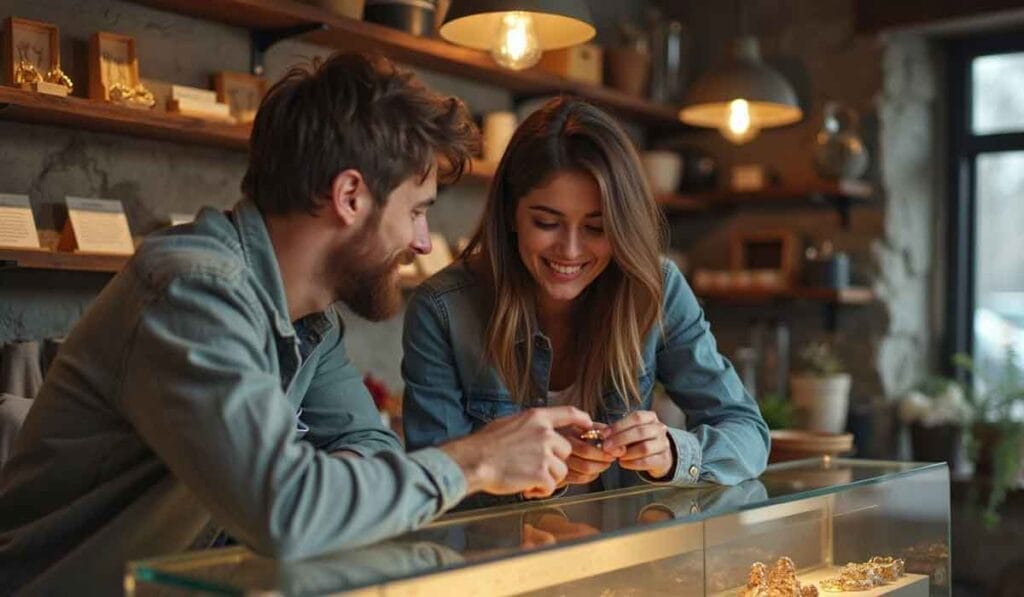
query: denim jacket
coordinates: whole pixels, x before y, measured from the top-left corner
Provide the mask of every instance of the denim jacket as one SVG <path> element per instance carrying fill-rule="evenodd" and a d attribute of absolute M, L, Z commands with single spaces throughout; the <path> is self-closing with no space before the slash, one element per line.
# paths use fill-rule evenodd
<path fill-rule="evenodd" d="M 118 593 L 127 561 L 208 545 L 209 530 L 222 529 L 259 552 L 292 559 L 371 542 L 418 527 L 462 499 L 467 485 L 459 467 L 439 449 L 427 449 L 405 456 L 395 435 L 383 425 L 359 373 L 347 357 L 341 320 L 332 308 L 290 323 L 281 274 L 261 215 L 254 204 L 243 200 L 230 215 L 206 208 L 193 223 L 149 237 L 124 269 L 107 286 L 65 341 L 19 434 L 12 458 L 0 472 L 0 595 L 20 589 L 31 594 Z M 361 459 L 330 455 L 342 449 L 360 454 Z"/>
<path fill-rule="evenodd" d="M 531 369 L 537 389 L 527 405 L 517 404 L 493 367 L 484 358 L 484 339 L 490 311 L 483 287 L 460 260 L 420 285 L 412 298 L 405 316 L 403 373 L 405 384 L 403 421 L 407 450 L 427 447 L 468 434 L 496 418 L 516 413 L 525 407 L 545 406 L 552 356 L 550 341 L 539 330 L 535 334 Z M 643 404 L 635 408 L 651 409 L 654 383 L 660 381 L 670 398 L 685 412 L 687 429 L 668 429 L 676 457 L 676 466 L 665 482 L 674 485 L 692 485 L 704 481 L 730 485 L 758 475 L 765 469 L 769 447 L 768 429 L 754 400 L 744 389 L 730 362 L 717 352 L 715 339 L 694 295 L 676 266 L 663 260 L 664 288 L 662 326 L 655 325 L 643 344 L 643 370 L 636 373 Z M 623 399 L 611 391 L 604 396 L 602 413 L 590 413 L 604 423 L 612 423 L 627 414 Z M 621 484 L 607 476 L 622 473 L 611 468 L 601 478 L 616 487 Z"/>

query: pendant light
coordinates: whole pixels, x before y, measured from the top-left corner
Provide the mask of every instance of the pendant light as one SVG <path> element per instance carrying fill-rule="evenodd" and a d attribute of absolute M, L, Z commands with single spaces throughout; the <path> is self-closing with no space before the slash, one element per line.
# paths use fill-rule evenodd
<path fill-rule="evenodd" d="M 589 10 L 584 0 L 454 0 L 439 31 L 442 37 L 453 44 L 489 51 L 495 62 L 504 67 L 516 70 L 528 68 L 538 62 L 543 51 L 558 49 L 581 44 L 591 40 L 596 32 L 591 22 Z"/>
<path fill-rule="evenodd" d="M 688 94 L 686 104 L 678 116 L 684 122 L 695 126 L 718 128 L 725 137 L 736 144 L 743 144 L 755 138 L 761 129 L 793 124 L 804 116 L 792 87 L 780 73 L 766 65 L 761 59 L 759 45 L 755 37 L 745 36 L 734 40 L 729 61 L 724 67 L 707 72 L 696 81 Z"/>

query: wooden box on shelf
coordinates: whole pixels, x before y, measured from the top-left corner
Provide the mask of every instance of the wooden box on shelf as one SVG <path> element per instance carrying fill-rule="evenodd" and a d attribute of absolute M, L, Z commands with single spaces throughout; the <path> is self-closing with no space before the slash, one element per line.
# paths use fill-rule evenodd
<path fill-rule="evenodd" d="M 603 51 L 601 47 L 595 44 L 583 44 L 568 48 L 544 52 L 538 65 L 540 69 L 571 80 L 578 81 L 600 86 L 603 80 Z"/>
<path fill-rule="evenodd" d="M 67 96 L 69 90 L 66 86 L 46 79 L 56 73 L 63 74 L 60 70 L 59 28 L 55 25 L 9 16 L 5 30 L 4 59 L 5 82 L 9 85 L 52 95 Z M 31 72 L 19 77 L 19 66 L 30 68 Z"/>
<path fill-rule="evenodd" d="M 261 101 L 267 90 L 267 83 L 265 79 L 245 73 L 226 71 L 215 73 L 213 82 L 216 93 L 217 101 L 226 104 L 230 107 L 231 116 L 239 123 L 246 124 L 253 122 Z"/>
<path fill-rule="evenodd" d="M 135 39 L 129 36 L 106 32 L 97 32 L 90 38 L 89 51 L 89 97 L 96 100 L 109 101 L 134 108 L 149 109 L 155 104 L 155 97 L 141 84 Z"/>
<path fill-rule="evenodd" d="M 733 235 L 731 253 L 731 263 L 733 271 L 756 271 L 763 272 L 772 271 L 776 272 L 783 288 L 789 287 L 795 278 L 797 258 L 797 243 L 793 233 L 786 230 L 770 230 L 772 231 L 740 232 Z"/>

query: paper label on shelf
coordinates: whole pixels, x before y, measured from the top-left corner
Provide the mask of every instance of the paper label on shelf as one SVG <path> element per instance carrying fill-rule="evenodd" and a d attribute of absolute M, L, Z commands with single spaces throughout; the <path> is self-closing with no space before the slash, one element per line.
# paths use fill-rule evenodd
<path fill-rule="evenodd" d="M 0 246 L 5 247 L 39 249 L 40 245 L 29 199 L 27 195 L 0 194 Z"/>
<path fill-rule="evenodd" d="M 217 103 L 217 98 L 215 90 L 210 90 L 174 84 L 170 86 L 169 98 L 177 100 L 183 100 L 200 103 Z"/>
<path fill-rule="evenodd" d="M 133 254 L 134 245 L 121 201 L 113 200 L 79 198 L 68 196 L 66 200 L 69 213 L 69 221 L 73 230 L 77 251 L 116 254 Z"/>
<path fill-rule="evenodd" d="M 215 102 L 211 103 L 186 99 L 172 99 L 168 99 L 167 108 L 168 112 L 177 113 L 187 116 L 193 117 L 226 121 L 232 121 L 233 117 L 231 116 L 229 105 Z"/>

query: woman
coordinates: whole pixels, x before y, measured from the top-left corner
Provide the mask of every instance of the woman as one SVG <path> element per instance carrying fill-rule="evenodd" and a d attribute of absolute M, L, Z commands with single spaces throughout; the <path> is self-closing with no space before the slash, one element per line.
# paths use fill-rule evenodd
<path fill-rule="evenodd" d="M 496 171 L 481 224 L 466 250 L 454 264 L 422 284 L 411 300 L 405 319 L 403 373 L 406 383 L 403 420 L 407 447 L 413 450 L 465 435 L 490 421 L 528 407 L 575 404 L 600 421 L 601 448 L 579 439 L 580 430 L 565 430 L 573 447 L 566 484 L 589 484 L 601 475 L 605 486 L 617 484 L 613 467 L 637 472 L 646 482 L 685 485 L 703 481 L 731 484 L 759 475 L 767 463 L 768 429 L 731 365 L 719 354 L 700 306 L 676 266 L 660 257 L 666 241 L 662 216 L 643 178 L 638 157 L 628 137 L 606 113 L 580 100 L 554 99 L 521 123 Z M 685 412 L 687 429 L 668 428 L 651 409 L 654 381 L 661 382 L 670 397 Z"/>

